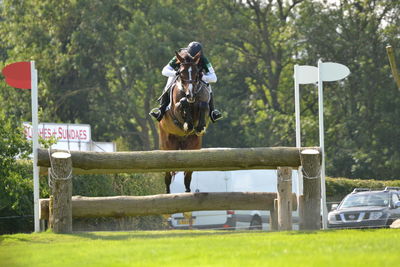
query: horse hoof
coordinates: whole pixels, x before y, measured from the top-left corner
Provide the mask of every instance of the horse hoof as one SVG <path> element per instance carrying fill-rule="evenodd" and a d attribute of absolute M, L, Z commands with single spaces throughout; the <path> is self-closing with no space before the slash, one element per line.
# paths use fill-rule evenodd
<path fill-rule="evenodd" d="M 189 193 L 192 191 L 190 189 L 185 189 L 187 190 L 184 192 Z"/>
<path fill-rule="evenodd" d="M 200 129 L 196 129 L 196 134 L 197 136 L 201 136 L 205 134 L 206 132 L 206 128 L 204 127 Z"/>
<path fill-rule="evenodd" d="M 191 132 L 193 129 L 193 125 L 189 123 L 185 122 L 183 125 L 183 130 L 186 132 Z"/>

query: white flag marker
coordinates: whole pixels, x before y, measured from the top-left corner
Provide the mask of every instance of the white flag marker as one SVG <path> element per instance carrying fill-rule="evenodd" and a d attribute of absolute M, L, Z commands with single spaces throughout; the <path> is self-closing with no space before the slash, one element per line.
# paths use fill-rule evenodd
<path fill-rule="evenodd" d="M 350 73 L 350 71 L 348 67 L 339 63 L 327 62 L 322 63 L 322 60 L 321 62 L 320 68 L 320 72 L 322 76 L 322 81 L 326 81 L 329 82 L 341 80 L 347 77 Z"/>
<path fill-rule="evenodd" d="M 310 84 L 314 83 L 315 84 L 318 80 L 318 71 L 317 67 L 313 66 L 303 65 L 297 65 L 297 63 L 294 67 L 294 75 L 295 97 L 295 104 L 296 138 L 296 147 L 301 148 L 301 133 L 300 110 L 300 101 L 299 84 Z M 298 184 L 297 182 L 298 190 L 297 189 L 298 195 L 303 195 L 303 181 L 302 172 L 299 166 L 298 173 Z"/>
<path fill-rule="evenodd" d="M 323 103 L 323 81 L 337 81 L 346 78 L 350 74 L 350 70 L 344 65 L 337 63 L 329 62 L 323 63 L 321 59 L 318 62 L 318 88 L 319 122 L 319 141 L 322 154 L 321 173 L 321 183 L 322 205 L 322 223 L 323 229 L 327 229 L 327 214 L 328 214 L 326 202 L 326 196 L 325 173 L 325 160 L 324 137 L 324 125 L 323 116 L 324 112 Z"/>

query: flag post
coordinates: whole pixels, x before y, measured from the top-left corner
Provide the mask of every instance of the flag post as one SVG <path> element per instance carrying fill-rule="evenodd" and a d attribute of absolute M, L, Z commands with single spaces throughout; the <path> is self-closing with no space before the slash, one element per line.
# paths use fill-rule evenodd
<path fill-rule="evenodd" d="M 37 165 L 39 144 L 38 139 L 38 74 L 35 68 L 35 62 L 31 60 L 30 64 L 31 74 L 31 95 L 32 117 L 32 130 L 33 152 L 33 181 L 34 203 L 34 232 L 40 232 L 39 215 L 39 169 Z"/>
<path fill-rule="evenodd" d="M 299 65 L 296 64 L 294 67 L 294 87 L 295 93 L 294 91 L 295 97 L 295 114 L 296 136 L 296 147 L 299 148 L 301 147 L 301 136 L 300 105 L 300 97 L 299 88 L 298 75 L 299 75 L 298 71 Z M 298 172 L 297 191 L 298 197 L 300 197 L 303 193 L 303 179 L 302 175 L 301 166 L 300 166 L 297 171 Z M 299 200 L 298 203 L 300 202 Z"/>
<path fill-rule="evenodd" d="M 299 83 L 297 82 L 298 78 L 297 80 L 298 71 L 297 70 L 299 66 L 296 64 L 294 67 L 294 79 L 295 99 L 295 114 L 296 134 L 296 147 L 300 148 L 301 146 L 301 136 L 300 131 L 301 133 L 300 118 L 300 104 L 299 87 Z"/>
<path fill-rule="evenodd" d="M 324 140 L 324 123 L 323 116 L 324 112 L 323 105 L 323 90 L 322 67 L 322 61 L 320 58 L 318 61 L 318 99 L 319 121 L 319 143 L 321 151 L 322 158 L 321 167 L 321 184 L 322 206 L 322 228 L 327 230 L 327 214 L 326 201 L 325 178 L 325 163 Z"/>

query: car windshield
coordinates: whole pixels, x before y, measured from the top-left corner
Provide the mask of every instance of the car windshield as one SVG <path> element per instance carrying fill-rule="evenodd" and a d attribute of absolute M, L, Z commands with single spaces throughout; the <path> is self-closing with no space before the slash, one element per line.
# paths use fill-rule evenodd
<path fill-rule="evenodd" d="M 389 205 L 389 194 L 387 193 L 364 193 L 360 194 L 352 194 L 345 198 L 341 206 L 341 208 L 359 207 L 366 206 L 380 206 L 384 207 Z"/>

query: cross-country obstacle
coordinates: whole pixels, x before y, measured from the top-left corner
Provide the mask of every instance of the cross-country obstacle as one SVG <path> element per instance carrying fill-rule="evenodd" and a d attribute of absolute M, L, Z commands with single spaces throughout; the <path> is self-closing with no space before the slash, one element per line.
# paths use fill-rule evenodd
<path fill-rule="evenodd" d="M 48 170 L 53 178 L 51 198 L 40 200 L 40 219 L 49 219 L 49 226 L 57 233 L 72 233 L 72 217 L 113 217 L 176 213 L 203 210 L 269 210 L 271 214 L 271 225 L 273 230 L 291 230 L 291 212 L 299 207 L 300 229 L 311 230 L 320 229 L 320 210 L 321 206 L 320 175 L 321 154 L 319 148 L 308 148 L 280 147 L 266 148 L 218 148 L 195 150 L 173 151 L 102 152 L 60 151 L 38 150 L 38 165 L 43 170 Z M 244 169 L 277 169 L 278 188 L 277 193 L 263 193 L 241 192 L 165 194 L 150 196 L 83 197 L 72 197 L 72 174 L 89 174 L 179 171 L 242 170 Z M 292 194 L 292 183 L 291 178 L 292 168 L 296 169 L 302 166 L 304 192 L 302 196 Z"/>

